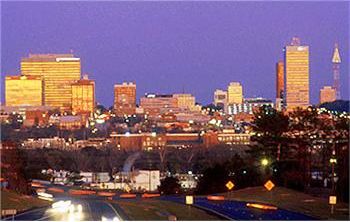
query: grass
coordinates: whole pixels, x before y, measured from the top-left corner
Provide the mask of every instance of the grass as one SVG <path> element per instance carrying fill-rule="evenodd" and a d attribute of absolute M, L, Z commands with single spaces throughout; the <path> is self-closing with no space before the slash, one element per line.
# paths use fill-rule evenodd
<path fill-rule="evenodd" d="M 172 202 L 165 201 L 154 199 L 147 199 L 143 200 L 136 200 L 131 201 L 129 200 L 125 200 L 111 201 L 117 203 L 128 216 L 130 220 L 168 220 L 168 216 L 172 215 L 176 216 L 177 220 L 220 220 L 220 218 L 206 212 L 197 208 L 184 205 Z"/>
<path fill-rule="evenodd" d="M 1 190 L 1 209 L 15 209 L 19 212 L 38 207 L 43 207 L 48 205 L 51 203 L 48 201 L 42 200 L 31 196 L 21 195 L 16 193 L 12 191 Z"/>
<path fill-rule="evenodd" d="M 334 213 L 335 214 L 331 215 L 330 205 L 328 203 L 328 199 L 314 197 L 304 193 L 281 187 L 275 187 L 272 191 L 268 191 L 263 187 L 253 187 L 235 191 L 228 193 L 222 194 L 227 198 L 240 201 L 260 202 L 268 204 L 271 204 L 284 209 L 305 214 L 311 216 L 324 220 L 349 220 L 349 205 L 345 203 L 336 203 Z"/>

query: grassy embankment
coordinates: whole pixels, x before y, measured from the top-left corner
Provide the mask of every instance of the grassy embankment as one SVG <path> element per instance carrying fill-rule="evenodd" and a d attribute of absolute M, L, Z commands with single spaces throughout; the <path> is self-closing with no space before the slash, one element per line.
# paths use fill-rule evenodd
<path fill-rule="evenodd" d="M 259 202 L 274 205 L 283 209 L 301 213 L 318 218 L 324 220 L 349 220 L 349 205 L 345 203 L 339 203 L 335 206 L 333 215 L 331 215 L 330 205 L 328 203 L 328 199 L 314 197 L 304 193 L 281 187 L 275 187 L 272 191 L 268 191 L 263 187 L 253 187 L 234 191 L 227 193 L 223 194 L 227 198 L 240 201 L 255 202 Z"/>
<path fill-rule="evenodd" d="M 176 216 L 177 220 L 220 220 L 220 218 L 206 212 L 197 208 L 184 205 L 172 202 L 159 200 L 155 199 L 146 199 L 138 201 L 131 201 L 125 200 L 111 201 L 117 203 L 128 216 L 130 220 L 168 220 L 168 216 L 172 215 Z"/>
<path fill-rule="evenodd" d="M 1 203 L 1 209 L 15 209 L 19 212 L 34 208 L 47 206 L 47 205 L 51 204 L 51 202 L 39 199 L 31 196 L 21 195 L 14 192 L 10 191 L 1 190 L 1 197 L 0 195 Z"/>

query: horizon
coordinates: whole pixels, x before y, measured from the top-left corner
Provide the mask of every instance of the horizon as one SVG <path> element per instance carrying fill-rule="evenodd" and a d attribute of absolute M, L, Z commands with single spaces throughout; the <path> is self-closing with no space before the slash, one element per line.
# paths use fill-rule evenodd
<path fill-rule="evenodd" d="M 349 62 L 349 50 L 348 20 L 342 19 L 349 16 L 348 2 L 257 2 L 98 2 L 52 2 L 48 4 L 40 2 L 2 2 L 2 28 L 3 28 L 1 57 L 2 89 L 5 75 L 19 75 L 20 59 L 32 53 L 71 53 L 81 59 L 82 74 L 88 74 L 90 79 L 96 81 L 96 101 L 109 108 L 113 103 L 113 84 L 132 81 L 136 83 L 137 91 L 137 102 L 145 93 L 168 94 L 185 92 L 194 95 L 198 103 L 206 105 L 212 102 L 215 89 L 226 89 L 230 82 L 241 82 L 244 98 L 261 97 L 275 101 L 275 66 L 278 61 L 283 60 L 283 49 L 295 35 L 301 38 L 301 44 L 310 46 L 310 104 L 317 104 L 319 99 L 319 90 L 324 86 L 333 86 L 333 81 L 331 60 L 335 42 L 338 43 L 342 62 L 340 66 L 341 92 L 342 99 L 347 100 L 349 96 Z M 1 90 L 1 102 L 4 102 L 4 90 Z"/>

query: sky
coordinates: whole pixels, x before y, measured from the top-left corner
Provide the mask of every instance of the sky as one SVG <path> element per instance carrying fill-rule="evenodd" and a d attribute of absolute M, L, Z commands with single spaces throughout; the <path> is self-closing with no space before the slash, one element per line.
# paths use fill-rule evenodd
<path fill-rule="evenodd" d="M 333 85 L 331 58 L 335 41 L 339 44 L 342 61 L 340 73 L 341 77 L 341 94 L 343 99 L 349 99 L 349 2 L 158 2 L 51 2 L 39 1 L 35 2 L 1 2 L 1 96 L 4 103 L 4 76 L 20 74 L 20 59 L 31 53 L 73 53 L 82 61 L 82 74 L 86 73 L 96 81 L 96 101 L 108 107 L 113 103 L 113 85 L 126 81 L 136 82 L 138 99 L 146 93 L 192 93 L 203 106 L 212 102 L 214 89 L 225 89 L 231 81 L 240 82 L 243 86 L 244 97 L 252 97 L 259 96 L 275 100 L 275 63 L 283 58 L 283 47 L 291 42 L 292 36 L 299 36 L 302 44 L 310 46 L 310 102 L 316 104 L 319 100 L 319 90 L 325 85 Z"/>

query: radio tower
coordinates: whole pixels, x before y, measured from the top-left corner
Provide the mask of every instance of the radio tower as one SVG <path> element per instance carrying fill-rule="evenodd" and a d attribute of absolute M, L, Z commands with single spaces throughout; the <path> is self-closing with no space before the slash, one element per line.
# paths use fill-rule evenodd
<path fill-rule="evenodd" d="M 333 56 L 332 58 L 333 68 L 333 72 L 334 84 L 333 86 L 336 91 L 336 99 L 339 100 L 340 98 L 340 66 L 341 60 L 339 52 L 338 45 L 336 42 L 335 45 Z"/>

